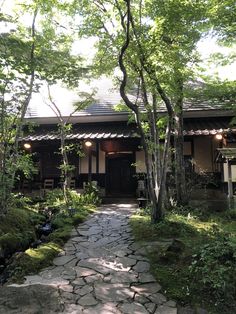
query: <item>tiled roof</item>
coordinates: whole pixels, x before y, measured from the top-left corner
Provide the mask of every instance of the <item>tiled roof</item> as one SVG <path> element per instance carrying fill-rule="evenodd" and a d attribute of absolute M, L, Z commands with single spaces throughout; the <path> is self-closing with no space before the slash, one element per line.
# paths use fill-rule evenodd
<path fill-rule="evenodd" d="M 86 88 L 90 88 L 90 93 L 95 88 L 93 96 L 93 102 L 86 108 L 78 111 L 73 114 L 74 117 L 115 116 L 123 114 L 127 115 L 128 111 L 125 106 L 122 111 L 117 111 L 116 106 L 121 104 L 122 100 L 118 88 L 112 83 L 111 79 L 106 78 L 102 78 L 99 80 L 95 80 L 89 85 L 81 86 L 80 91 L 82 92 L 86 90 Z M 61 112 L 62 116 L 67 117 L 74 111 L 74 105 L 82 99 L 80 95 L 73 91 L 61 87 L 57 87 L 54 91 L 53 96 L 54 96 L 54 100 Z M 55 117 L 54 113 L 46 103 L 44 95 L 45 91 L 40 94 L 34 94 L 27 112 L 26 118 Z M 186 101 L 184 104 L 184 111 L 189 113 L 193 112 L 220 111 L 222 110 L 222 106 L 216 103 L 195 101 Z M 136 103 L 136 93 L 131 91 L 129 95 L 130 100 Z M 162 103 L 157 111 L 165 113 L 166 109 Z"/>
<path fill-rule="evenodd" d="M 186 119 L 184 122 L 184 135 L 190 135 L 188 136 L 195 135 L 214 135 L 218 133 L 222 133 L 230 131 L 230 130 L 235 132 L 236 128 L 231 126 L 230 124 L 231 120 L 231 118 L 227 117 L 223 118 L 219 118 L 197 119 Z"/>
<path fill-rule="evenodd" d="M 121 138 L 119 139 L 126 138 L 131 138 L 138 137 L 137 128 L 134 126 L 123 124 L 117 124 L 109 125 L 105 124 L 91 125 L 87 124 L 83 125 L 82 124 L 75 128 L 71 133 L 66 135 L 66 139 L 71 140 L 75 139 L 79 140 L 90 139 L 104 139 Z M 41 141 L 56 140 L 60 139 L 59 133 L 54 130 L 38 130 L 35 134 L 27 135 L 22 138 L 23 141 Z"/>
<path fill-rule="evenodd" d="M 111 124 L 105 123 L 101 123 L 97 124 L 81 124 L 74 127 L 70 134 L 66 135 L 66 139 L 72 140 L 75 139 L 79 140 L 90 139 L 111 139 L 118 138 L 116 139 L 132 138 L 139 137 L 137 129 L 135 125 L 128 125 L 125 123 L 115 123 Z M 236 132 L 236 128 L 230 127 L 230 118 L 210 118 L 206 119 L 186 119 L 184 122 L 184 136 L 214 135 L 218 133 L 222 133 L 231 131 Z M 43 128 L 38 128 L 34 134 L 27 135 L 22 138 L 23 141 L 42 141 L 59 140 L 60 137 L 57 131 L 53 128 L 41 129 Z"/>

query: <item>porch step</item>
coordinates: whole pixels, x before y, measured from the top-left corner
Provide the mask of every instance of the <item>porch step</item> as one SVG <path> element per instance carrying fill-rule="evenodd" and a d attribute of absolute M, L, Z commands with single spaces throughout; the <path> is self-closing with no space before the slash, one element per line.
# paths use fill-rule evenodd
<path fill-rule="evenodd" d="M 103 197 L 102 200 L 102 204 L 137 204 L 137 199 L 133 197 Z"/>

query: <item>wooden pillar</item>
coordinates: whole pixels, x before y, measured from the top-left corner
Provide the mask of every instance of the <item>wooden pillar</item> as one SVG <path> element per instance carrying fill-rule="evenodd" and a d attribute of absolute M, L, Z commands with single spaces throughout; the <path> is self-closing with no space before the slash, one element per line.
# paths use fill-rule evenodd
<path fill-rule="evenodd" d="M 99 142 L 96 142 L 96 174 L 100 173 L 99 172 Z"/>
<path fill-rule="evenodd" d="M 227 157 L 227 163 L 228 179 L 228 191 L 229 207 L 230 207 L 234 204 L 232 204 L 233 202 L 233 191 L 232 176 L 232 170 L 230 161 Z"/>
<path fill-rule="evenodd" d="M 88 182 L 91 183 L 92 179 L 92 149 L 93 148 L 89 147 L 88 152 Z"/>

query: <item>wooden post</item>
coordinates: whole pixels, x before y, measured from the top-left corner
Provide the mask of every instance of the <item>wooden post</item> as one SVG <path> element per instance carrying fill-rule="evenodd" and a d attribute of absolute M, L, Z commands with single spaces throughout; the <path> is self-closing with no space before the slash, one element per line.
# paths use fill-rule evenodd
<path fill-rule="evenodd" d="M 228 158 L 225 160 L 227 160 L 227 164 L 228 178 L 228 196 L 229 202 L 229 206 L 230 208 L 233 203 L 233 192 L 232 177 L 232 171 L 231 164 Z"/>
<path fill-rule="evenodd" d="M 88 149 L 88 182 L 91 183 L 92 179 L 92 149 L 90 146 Z"/>

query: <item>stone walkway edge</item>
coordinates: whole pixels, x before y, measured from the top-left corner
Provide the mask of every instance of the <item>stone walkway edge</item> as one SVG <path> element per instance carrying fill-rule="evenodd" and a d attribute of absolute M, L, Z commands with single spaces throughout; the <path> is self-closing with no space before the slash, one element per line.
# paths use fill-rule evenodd
<path fill-rule="evenodd" d="M 145 248 L 134 242 L 129 223 L 129 217 L 135 209 L 135 205 L 129 204 L 103 205 L 98 212 L 90 216 L 87 220 L 72 231 L 70 240 L 65 244 L 64 249 L 53 261 L 54 265 L 43 270 L 38 275 L 27 276 L 24 285 L 12 285 L 7 289 L 11 289 L 11 295 L 19 296 L 18 306 L 14 304 L 14 298 L 4 303 L 4 297 L 0 295 L 0 313 L 54 314 L 52 313 L 86 314 L 177 314 L 176 302 L 166 298 L 161 292 L 161 287 L 149 272 L 150 265 L 146 256 Z M 24 301 L 20 296 L 23 292 L 28 300 Z"/>

